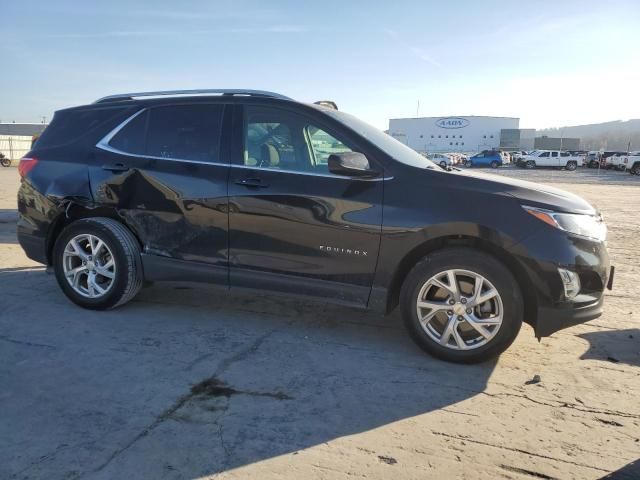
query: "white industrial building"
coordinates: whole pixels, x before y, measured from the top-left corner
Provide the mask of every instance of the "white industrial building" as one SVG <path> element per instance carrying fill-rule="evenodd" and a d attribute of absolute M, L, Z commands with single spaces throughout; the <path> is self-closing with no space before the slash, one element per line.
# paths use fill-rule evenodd
<path fill-rule="evenodd" d="M 452 117 L 429 117 L 390 119 L 388 134 L 419 152 L 475 152 L 500 148 L 501 130 L 519 130 L 519 118 L 507 117 L 473 116 L 456 116 Z"/>
<path fill-rule="evenodd" d="M 30 150 L 34 137 L 39 136 L 46 127 L 46 124 L 4 123 L 0 123 L 0 154 L 13 161 L 17 161 Z"/>

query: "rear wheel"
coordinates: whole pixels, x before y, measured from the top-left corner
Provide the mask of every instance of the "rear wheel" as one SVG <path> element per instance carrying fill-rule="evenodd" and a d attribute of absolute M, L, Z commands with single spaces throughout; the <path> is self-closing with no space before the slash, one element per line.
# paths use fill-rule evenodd
<path fill-rule="evenodd" d="M 631 168 L 629 171 L 630 174 L 636 175 L 640 175 L 640 162 L 636 162 Z"/>
<path fill-rule="evenodd" d="M 536 167 L 536 165 L 535 161 L 530 160 L 528 161 L 527 161 L 525 165 L 527 169 L 532 169 Z"/>
<path fill-rule="evenodd" d="M 143 282 L 143 274 L 139 246 L 134 236 L 124 225 L 110 218 L 97 217 L 78 220 L 66 227 L 59 236 L 54 247 L 53 258 L 56 278 L 62 290 L 69 299 L 82 307 L 99 310 L 112 308 L 125 303 L 132 299 L 139 292 Z"/>
<path fill-rule="evenodd" d="M 446 168 L 447 165 L 445 161 L 441 161 L 440 164 L 440 165 L 442 168 Z"/>
<path fill-rule="evenodd" d="M 495 160 L 491 162 L 490 166 L 495 169 L 498 168 L 499 164 L 497 160 L 496 162 Z"/>
<path fill-rule="evenodd" d="M 511 345 L 520 330 L 523 316 L 523 300 L 516 281 L 507 268 L 492 257 L 479 251 L 465 248 L 453 248 L 436 252 L 426 257 L 413 268 L 403 285 L 401 293 L 401 304 L 405 323 L 412 337 L 419 346 L 431 354 L 444 360 L 461 363 L 473 363 L 483 361 L 498 355 Z"/>
<path fill-rule="evenodd" d="M 569 161 L 566 165 L 566 169 L 570 171 L 573 171 L 577 169 L 577 162 L 575 161 Z"/>
<path fill-rule="evenodd" d="M 3 158 L 0 159 L 0 162 L 3 167 L 7 167 L 11 166 L 11 160 L 3 157 Z"/>

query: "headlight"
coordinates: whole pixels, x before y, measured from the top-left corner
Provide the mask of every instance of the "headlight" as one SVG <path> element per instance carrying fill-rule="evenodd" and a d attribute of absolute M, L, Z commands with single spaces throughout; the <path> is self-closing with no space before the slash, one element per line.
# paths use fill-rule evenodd
<path fill-rule="evenodd" d="M 525 211 L 542 221 L 556 228 L 581 236 L 600 241 L 605 241 L 607 234 L 607 228 L 602 216 L 598 215 L 574 214 L 556 212 L 549 210 L 532 207 L 523 206 Z"/>

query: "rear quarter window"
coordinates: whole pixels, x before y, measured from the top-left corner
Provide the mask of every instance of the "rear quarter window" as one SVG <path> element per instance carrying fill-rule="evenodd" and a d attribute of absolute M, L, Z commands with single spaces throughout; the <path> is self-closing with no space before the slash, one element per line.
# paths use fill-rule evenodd
<path fill-rule="evenodd" d="M 95 129 L 107 121 L 121 112 L 122 108 L 112 108 L 108 108 L 81 110 L 67 110 L 56 112 L 52 121 L 42 134 L 36 141 L 35 146 L 40 148 L 58 146 L 67 144 L 77 140 L 84 135 Z"/>
<path fill-rule="evenodd" d="M 219 161 L 220 140 L 224 105 L 218 104 L 192 104 L 190 105 L 174 105 L 154 107 L 143 110 L 130 120 L 117 132 L 109 142 L 109 146 L 123 153 L 140 155 L 152 157 L 205 162 L 214 162 Z"/>

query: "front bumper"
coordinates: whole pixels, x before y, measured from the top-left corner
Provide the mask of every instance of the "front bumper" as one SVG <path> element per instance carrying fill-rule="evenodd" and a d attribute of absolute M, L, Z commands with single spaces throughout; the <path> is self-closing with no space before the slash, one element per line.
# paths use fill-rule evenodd
<path fill-rule="evenodd" d="M 594 303 L 583 305 L 572 303 L 568 303 L 564 305 L 544 306 L 539 307 L 537 317 L 535 328 L 536 337 L 546 337 L 557 331 L 595 319 L 601 316 L 603 312 L 604 297 L 602 294 L 599 299 Z"/>
<path fill-rule="evenodd" d="M 541 232 L 512 247 L 512 252 L 516 257 L 528 285 L 523 287 L 529 306 L 526 312 L 525 321 L 534 327 L 536 338 L 544 337 L 562 329 L 598 318 L 603 313 L 604 293 L 605 288 L 611 288 L 613 281 L 613 269 L 610 265 L 607 248 L 603 242 L 597 242 L 572 235 L 545 225 Z M 557 268 L 569 269 L 579 275 L 581 287 L 580 293 L 573 299 L 569 301 L 565 298 L 563 282 Z"/>

